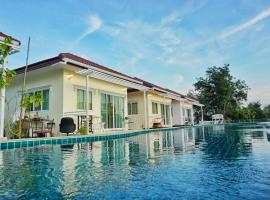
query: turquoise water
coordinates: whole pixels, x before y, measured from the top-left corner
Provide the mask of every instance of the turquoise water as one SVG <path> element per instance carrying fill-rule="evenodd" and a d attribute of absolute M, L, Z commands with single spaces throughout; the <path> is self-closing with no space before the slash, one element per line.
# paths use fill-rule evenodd
<path fill-rule="evenodd" d="M 248 125 L 234 125 L 180 129 L 173 131 L 156 132 L 123 139 L 70 145 L 47 145 L 36 147 L 4 150 L 0 151 L 0 199 L 138 199 L 270 199 L 270 143 L 267 139 L 267 134 L 270 130 L 267 126 L 256 124 Z"/>

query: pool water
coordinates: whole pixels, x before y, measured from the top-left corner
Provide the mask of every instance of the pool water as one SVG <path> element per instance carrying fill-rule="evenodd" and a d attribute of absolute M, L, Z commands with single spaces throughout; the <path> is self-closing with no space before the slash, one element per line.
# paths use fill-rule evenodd
<path fill-rule="evenodd" d="M 233 125 L 190 128 L 149 133 L 122 139 L 70 145 L 47 145 L 36 147 L 4 150 L 0 151 L 0 199 L 138 199 L 270 199 L 270 143 L 267 139 L 267 134 L 270 130 L 267 126 L 258 124 L 247 124 L 245 125 Z"/>

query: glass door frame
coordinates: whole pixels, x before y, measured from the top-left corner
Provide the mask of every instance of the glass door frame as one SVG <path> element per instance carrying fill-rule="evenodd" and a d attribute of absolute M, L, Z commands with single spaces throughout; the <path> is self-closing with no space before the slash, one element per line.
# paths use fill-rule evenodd
<path fill-rule="evenodd" d="M 124 95 L 111 93 L 109 92 L 102 91 L 101 93 L 100 91 L 100 108 L 101 118 L 101 122 L 107 124 L 107 127 L 104 127 L 104 129 L 109 130 L 122 130 L 126 128 L 125 125 L 125 112 L 126 108 L 125 104 L 126 100 L 126 96 Z M 119 128 L 115 128 L 115 97 L 123 98 L 123 126 Z M 107 97 L 110 96 L 112 97 L 112 123 L 112 127 L 109 127 L 108 124 L 108 120 L 107 122 L 103 122 L 102 119 L 102 95 L 105 95 L 106 111 L 106 121 L 108 117 L 110 114 L 109 114 L 108 109 Z"/>

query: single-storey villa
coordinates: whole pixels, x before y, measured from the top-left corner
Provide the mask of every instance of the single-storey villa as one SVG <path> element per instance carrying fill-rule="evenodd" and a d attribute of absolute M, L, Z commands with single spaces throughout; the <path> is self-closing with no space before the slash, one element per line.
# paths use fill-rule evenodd
<path fill-rule="evenodd" d="M 43 96 L 42 104 L 38 107 L 33 106 L 30 115 L 34 115 L 38 113 L 41 117 L 53 119 L 56 125 L 55 132 L 58 132 L 58 125 L 62 117 L 66 116 L 74 118 L 78 128 L 81 121 L 83 121 L 86 114 L 86 81 L 88 84 L 89 98 L 87 107 L 89 107 L 88 113 L 91 117 L 94 125 L 94 129 L 114 130 L 126 130 L 128 129 L 125 117 L 127 116 L 127 89 L 133 89 L 144 90 L 145 88 L 140 81 L 126 75 L 85 59 L 69 53 L 62 53 L 57 56 L 28 65 L 27 82 L 26 80 L 27 93 L 32 93 L 41 92 Z M 10 120 L 18 107 L 19 92 L 21 88 L 25 67 L 16 69 L 17 76 L 7 91 L 6 97 L 8 104 L 5 120 Z"/>
<path fill-rule="evenodd" d="M 194 105 L 199 106 L 203 106 L 195 99 L 191 99 L 184 95 L 169 89 L 164 88 L 160 86 L 154 84 L 138 78 L 134 78 L 137 80 L 142 82 L 144 86 L 145 86 L 149 89 L 145 91 L 140 91 L 132 89 L 128 91 L 128 103 L 129 125 L 129 129 L 135 130 L 138 129 L 150 128 L 154 128 L 156 123 L 161 123 L 162 127 L 168 127 L 185 125 L 190 124 L 194 125 L 193 108 Z M 144 113 L 146 113 L 147 122 L 144 122 Z"/>

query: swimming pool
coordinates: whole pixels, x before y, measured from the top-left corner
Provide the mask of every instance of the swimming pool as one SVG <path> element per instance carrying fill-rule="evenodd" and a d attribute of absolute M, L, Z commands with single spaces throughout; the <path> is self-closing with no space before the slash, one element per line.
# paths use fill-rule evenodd
<path fill-rule="evenodd" d="M 149 133 L 121 139 L 84 143 L 60 145 L 44 145 L 35 147 L 0 150 L 0 199 L 139 199 L 239 199 L 270 199 L 270 143 L 267 139 L 267 134 L 270 130 L 267 126 L 258 124 L 247 124 L 245 125 L 234 125 L 187 128 L 178 129 L 173 131 L 164 131 Z"/>

